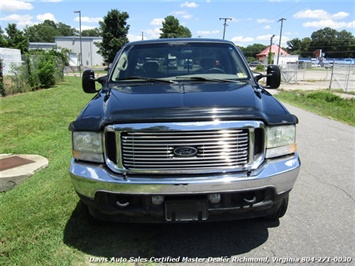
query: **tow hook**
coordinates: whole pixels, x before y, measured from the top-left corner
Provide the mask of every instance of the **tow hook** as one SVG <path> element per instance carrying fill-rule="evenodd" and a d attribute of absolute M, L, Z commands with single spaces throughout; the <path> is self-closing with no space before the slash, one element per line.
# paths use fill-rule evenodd
<path fill-rule="evenodd" d="M 129 202 L 125 202 L 121 203 L 120 201 L 116 201 L 116 205 L 120 207 L 127 207 L 130 203 Z"/>

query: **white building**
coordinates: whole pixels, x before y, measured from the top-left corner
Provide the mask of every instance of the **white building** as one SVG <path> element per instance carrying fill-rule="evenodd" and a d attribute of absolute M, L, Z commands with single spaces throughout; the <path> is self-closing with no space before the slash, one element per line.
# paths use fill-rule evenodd
<path fill-rule="evenodd" d="M 57 48 L 63 48 L 67 49 L 71 51 L 70 55 L 70 60 L 69 64 L 72 66 L 80 66 L 80 49 L 82 49 L 82 64 L 84 67 L 97 66 L 103 65 L 104 61 L 103 57 L 98 53 L 99 48 L 95 44 L 95 42 L 102 42 L 102 37 L 86 37 L 82 36 L 80 42 L 80 36 L 59 36 L 55 37 L 55 41 Z M 80 44 L 81 41 L 81 46 Z"/>
<path fill-rule="evenodd" d="M 42 50 L 50 50 L 54 48 L 56 48 L 56 43 L 51 43 L 35 42 L 30 42 L 29 45 L 29 50 L 37 50 L 41 49 Z"/>
<path fill-rule="evenodd" d="M 3 66 L 2 72 L 4 76 L 7 75 L 11 75 L 11 70 L 12 66 L 17 66 L 21 65 L 21 51 L 18 49 L 4 48 L 0 48 L 0 59 L 2 60 Z"/>
<path fill-rule="evenodd" d="M 285 50 L 276 45 L 272 45 L 271 47 L 270 46 L 269 46 L 260 53 L 255 56 L 259 59 L 257 60 L 265 65 L 269 64 L 268 63 L 268 59 L 270 51 L 270 48 L 271 48 L 271 60 L 272 64 L 276 64 L 278 61 L 278 65 L 281 66 L 293 63 L 293 64 L 297 62 L 299 57 L 298 55 L 292 55 L 288 54 Z M 279 57 L 278 59 L 278 55 L 280 55 Z"/>

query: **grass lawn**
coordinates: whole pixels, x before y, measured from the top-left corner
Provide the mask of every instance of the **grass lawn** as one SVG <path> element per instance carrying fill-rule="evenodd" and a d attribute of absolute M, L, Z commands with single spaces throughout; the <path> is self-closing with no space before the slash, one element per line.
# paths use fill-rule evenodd
<path fill-rule="evenodd" d="M 319 91 L 282 91 L 274 96 L 282 101 L 312 112 L 316 113 L 325 117 L 339 121 L 350 125 L 355 126 L 355 99 L 344 99 L 339 96 L 332 93 L 332 92 L 323 90 Z"/>
<path fill-rule="evenodd" d="M 49 161 L 48 167 L 32 176 L 10 191 L 0 193 L 0 265 L 88 265 L 93 258 L 108 257 L 126 257 L 150 254 L 154 235 L 158 230 L 147 230 L 148 226 L 142 229 L 136 225 L 128 225 L 123 228 L 115 225 L 109 224 L 96 228 L 86 222 L 78 205 L 78 198 L 73 189 L 68 172 L 68 168 L 71 155 L 71 137 L 68 127 L 69 123 L 74 120 L 81 110 L 93 96 L 83 92 L 81 88 L 81 79 L 72 77 L 67 77 L 64 82 L 54 88 L 10 96 L 0 99 L 0 140 L 0 153 L 27 154 L 37 154 L 46 157 Z"/>

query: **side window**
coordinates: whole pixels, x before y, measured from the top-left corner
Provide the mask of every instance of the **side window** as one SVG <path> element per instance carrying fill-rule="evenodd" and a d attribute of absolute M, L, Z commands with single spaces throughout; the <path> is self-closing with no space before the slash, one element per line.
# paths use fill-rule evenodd
<path fill-rule="evenodd" d="M 128 57 L 127 53 L 123 53 L 123 55 L 122 53 L 116 62 L 115 61 L 114 70 L 112 75 L 112 79 L 115 80 L 116 80 L 122 77 L 122 73 L 126 73 L 125 72 L 129 66 Z"/>

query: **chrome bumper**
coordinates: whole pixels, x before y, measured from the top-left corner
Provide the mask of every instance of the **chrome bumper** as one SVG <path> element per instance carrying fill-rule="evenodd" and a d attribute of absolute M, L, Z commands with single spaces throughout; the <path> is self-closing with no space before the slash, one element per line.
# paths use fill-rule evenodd
<path fill-rule="evenodd" d="M 292 189 L 299 172 L 300 166 L 300 160 L 297 153 L 293 155 L 277 159 L 272 159 L 268 160 L 257 169 L 249 173 L 238 173 L 199 175 L 177 175 L 171 176 L 153 175 L 138 175 L 120 176 L 112 172 L 104 165 L 95 164 L 76 161 L 72 158 L 69 171 L 75 190 L 82 195 L 94 199 L 96 192 L 105 192 L 118 194 L 153 195 L 170 195 L 204 193 L 218 193 L 238 191 L 245 191 L 265 188 L 269 187 L 274 188 L 277 194 L 281 194 Z"/>

